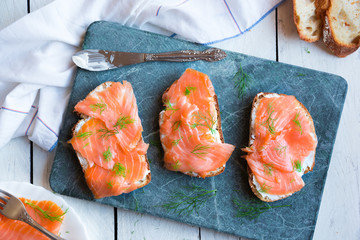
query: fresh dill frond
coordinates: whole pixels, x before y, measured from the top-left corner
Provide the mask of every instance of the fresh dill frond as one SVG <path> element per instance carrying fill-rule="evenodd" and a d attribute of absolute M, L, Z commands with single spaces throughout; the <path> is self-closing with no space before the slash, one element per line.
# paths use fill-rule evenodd
<path fill-rule="evenodd" d="M 177 160 L 175 164 L 172 165 L 174 166 L 172 166 L 174 170 L 178 170 L 180 166 L 179 160 Z"/>
<path fill-rule="evenodd" d="M 268 193 L 268 191 L 272 188 L 270 186 L 266 185 L 265 181 L 260 187 L 260 188 L 259 192 L 264 193 Z"/>
<path fill-rule="evenodd" d="M 310 54 L 310 52 L 308 48 L 304 48 L 305 52 L 309 54 Z"/>
<path fill-rule="evenodd" d="M 301 124 L 298 118 L 299 117 L 299 113 L 296 113 L 295 119 L 293 119 L 293 121 L 295 124 L 298 131 L 300 131 L 301 134 L 301 136 L 303 132 Z"/>
<path fill-rule="evenodd" d="M 196 89 L 196 87 L 194 87 L 188 86 L 187 88 L 186 86 L 185 92 L 185 96 L 187 96 L 192 92 L 190 91 L 195 91 Z"/>
<path fill-rule="evenodd" d="M 110 190 L 113 186 L 114 185 L 110 182 L 106 182 L 108 190 L 109 188 Z"/>
<path fill-rule="evenodd" d="M 99 109 L 100 110 L 100 114 L 102 114 L 102 113 L 107 107 L 108 106 L 104 103 L 102 102 L 100 103 L 92 104 L 89 106 L 93 112 L 95 112 Z"/>
<path fill-rule="evenodd" d="M 174 140 L 172 141 L 172 145 L 176 145 L 175 146 L 179 144 L 179 143 L 182 139 L 183 138 L 181 135 L 180 139 Z"/>
<path fill-rule="evenodd" d="M 210 199 L 216 196 L 217 190 L 218 189 L 208 190 L 197 185 L 193 184 L 189 187 L 183 187 L 189 191 L 184 192 L 180 191 L 173 192 L 170 198 L 170 201 L 159 206 L 168 211 L 171 211 L 180 215 L 190 216 L 194 212 L 199 216 L 199 211 L 202 206 Z"/>
<path fill-rule="evenodd" d="M 208 149 L 212 148 L 208 145 L 203 145 L 199 144 L 197 145 L 196 145 L 194 149 L 190 152 L 193 154 L 194 154 L 200 158 L 202 158 L 202 155 L 204 155 L 208 154 Z"/>
<path fill-rule="evenodd" d="M 208 111 L 204 114 L 199 111 L 193 114 L 194 119 L 195 117 L 195 122 L 189 126 L 192 128 L 196 128 L 198 126 L 203 126 L 207 128 L 211 131 L 211 134 L 215 134 L 216 133 L 216 129 L 215 131 L 214 127 L 217 121 L 213 115 Z"/>
<path fill-rule="evenodd" d="M 274 111 L 270 111 L 272 112 L 270 113 L 268 118 L 266 118 L 268 119 L 259 125 L 261 125 L 268 129 L 271 134 L 275 135 L 276 133 L 275 127 L 274 125 L 274 121 L 277 119 L 274 119 L 270 116 L 272 115 Z"/>
<path fill-rule="evenodd" d="M 103 151 L 103 156 L 105 160 L 105 162 L 109 162 L 112 158 L 112 154 L 109 146 L 108 148 L 104 153 Z"/>
<path fill-rule="evenodd" d="M 301 161 L 299 160 L 295 160 L 293 163 L 293 170 L 297 170 L 295 171 L 300 172 L 302 171 Z"/>
<path fill-rule="evenodd" d="M 170 100 L 167 100 L 165 103 L 166 109 L 165 107 L 165 111 L 176 111 L 179 109 L 175 109 L 171 103 L 170 104 Z"/>
<path fill-rule="evenodd" d="M 126 169 L 124 165 L 120 163 L 115 163 L 112 170 L 114 171 L 117 176 L 121 176 L 126 177 Z"/>
<path fill-rule="evenodd" d="M 300 77 L 305 76 L 305 74 L 301 73 L 297 73 L 297 76 Z"/>
<path fill-rule="evenodd" d="M 79 133 L 75 136 L 78 138 L 82 138 L 80 139 L 85 140 L 93 134 L 93 132 L 91 131 L 86 132 Z"/>
<path fill-rule="evenodd" d="M 262 213 L 266 212 L 271 209 L 285 207 L 291 207 L 291 205 L 286 205 L 272 206 L 268 203 L 259 202 L 254 200 L 255 201 L 240 201 L 239 199 L 235 198 L 234 197 L 233 202 L 235 204 L 237 212 L 235 216 L 235 217 L 240 218 L 244 218 L 255 219 L 259 217 Z"/>
<path fill-rule="evenodd" d="M 89 142 L 88 142 L 81 148 L 84 148 L 88 146 L 89 144 Z"/>
<path fill-rule="evenodd" d="M 237 73 L 234 76 L 235 88 L 237 89 L 238 93 L 238 97 L 241 98 L 246 92 L 246 91 L 250 85 L 252 78 L 251 79 L 250 75 L 246 74 L 243 69 L 241 63 Z"/>
<path fill-rule="evenodd" d="M 62 222 L 63 220 L 63 216 L 67 213 L 68 209 L 66 209 L 64 213 L 59 215 L 58 215 L 54 213 L 49 212 L 49 208 L 48 210 L 44 210 L 38 206 L 26 200 L 23 202 L 28 205 L 35 210 L 35 212 L 39 214 L 39 216 L 43 217 L 53 222 L 55 221 Z"/>
<path fill-rule="evenodd" d="M 181 120 L 177 120 L 179 121 L 175 121 L 173 125 L 173 129 L 174 131 L 178 130 L 181 125 Z"/>
<path fill-rule="evenodd" d="M 104 138 L 108 139 L 109 137 L 119 133 L 120 132 L 116 129 L 112 130 L 110 130 L 105 127 L 103 129 L 99 129 L 98 128 L 97 133 L 101 133 L 101 136 L 99 137 Z"/>
<path fill-rule="evenodd" d="M 286 152 L 287 146 L 282 146 L 280 143 L 279 146 L 275 148 L 275 150 L 278 154 L 279 155 L 284 155 L 282 156 L 286 157 Z"/>
<path fill-rule="evenodd" d="M 269 176 L 272 176 L 273 166 L 273 164 L 269 164 L 265 163 L 263 164 L 264 168 L 264 172 Z"/>
<path fill-rule="evenodd" d="M 135 122 L 135 119 L 130 118 L 130 116 L 121 116 L 117 121 L 115 125 L 114 124 L 114 128 L 117 128 L 121 130 L 121 129 L 126 128 L 128 124 L 131 124 Z"/>

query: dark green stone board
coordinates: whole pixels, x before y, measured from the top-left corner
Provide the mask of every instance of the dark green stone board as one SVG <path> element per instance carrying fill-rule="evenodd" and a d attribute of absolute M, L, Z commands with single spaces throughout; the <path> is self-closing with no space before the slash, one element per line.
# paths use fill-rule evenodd
<path fill-rule="evenodd" d="M 342 78 L 335 75 L 253 57 L 238 53 L 227 51 L 227 58 L 218 62 L 210 63 L 201 61 L 186 63 L 154 62 L 139 64 L 101 72 L 90 72 L 78 68 L 68 107 L 65 114 L 50 178 L 50 183 L 53 190 L 61 194 L 149 214 L 190 224 L 213 229 L 239 236 L 256 239 L 311 239 L 314 231 L 332 151 L 347 90 L 347 82 Z M 161 98 L 164 91 L 183 74 L 186 68 L 192 68 L 208 74 L 214 86 L 219 102 L 225 142 L 236 145 L 236 149 L 229 160 L 223 173 L 217 176 L 205 179 L 193 178 L 183 174 L 169 171 L 163 168 L 163 150 L 151 144 L 148 150 L 152 179 L 148 185 L 131 193 L 118 196 L 95 200 L 87 186 L 80 165 L 72 148 L 67 142 L 71 137 L 72 128 L 79 118 L 73 111 L 75 104 L 86 97 L 88 93 L 102 82 L 128 80 L 133 86 L 144 131 L 143 135 L 145 142 L 159 142 L 158 114 L 163 109 Z M 258 200 L 249 188 L 246 161 L 241 158 L 242 153 L 240 148 L 248 144 L 250 111 L 253 97 L 260 91 L 293 95 L 306 106 L 313 118 L 319 142 L 316 153 L 316 163 L 313 171 L 303 176 L 306 186 L 299 192 L 288 198 L 270 204 L 271 206 L 288 205 L 292 207 L 274 208 L 260 215 L 257 219 L 237 218 L 233 198 L 243 201 Z M 208 47 L 126 27 L 110 22 L 95 22 L 88 28 L 83 45 L 84 49 L 98 49 L 139 52 L 158 52 L 188 49 L 202 50 Z M 218 189 L 216 197 L 212 198 L 197 212 L 187 216 L 165 211 L 160 205 L 169 201 L 172 194 L 178 190 L 186 192 L 186 187 L 193 183 L 208 189 Z M 240 66 L 252 79 L 251 86 L 243 97 L 239 99 L 234 84 L 233 78 Z"/>

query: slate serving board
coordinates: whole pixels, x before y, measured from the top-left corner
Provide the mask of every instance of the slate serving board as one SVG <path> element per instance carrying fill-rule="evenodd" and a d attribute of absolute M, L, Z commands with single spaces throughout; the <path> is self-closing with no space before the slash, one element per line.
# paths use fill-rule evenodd
<path fill-rule="evenodd" d="M 347 83 L 343 78 L 330 74 L 253 57 L 229 51 L 226 59 L 213 63 L 203 61 L 187 63 L 154 62 L 128 66 L 110 71 L 92 72 L 78 69 L 68 107 L 66 111 L 50 178 L 50 184 L 53 190 L 58 193 L 153 215 L 249 238 L 262 239 L 310 239 L 313 235 L 330 159 L 347 90 Z M 87 186 L 80 165 L 72 148 L 67 142 L 71 137 L 71 129 L 78 119 L 77 115 L 73 113 L 74 106 L 98 85 L 106 81 L 129 81 L 134 89 L 144 130 L 143 135 L 145 142 L 159 143 L 158 113 L 163 109 L 161 101 L 162 93 L 188 68 L 193 68 L 209 75 L 212 81 L 219 100 L 223 131 L 226 142 L 238 146 L 227 163 L 225 172 L 218 176 L 205 179 L 192 178 L 182 174 L 163 169 L 163 150 L 151 144 L 148 153 L 153 181 L 145 187 L 128 194 L 95 200 Z M 290 205 L 292 207 L 274 208 L 260 215 L 257 219 L 237 218 L 233 200 L 246 201 L 258 200 L 249 188 L 246 161 L 240 158 L 242 154 L 239 148 L 248 144 L 250 110 L 253 98 L 259 91 L 281 93 L 293 95 L 306 106 L 313 118 L 319 142 L 316 154 L 316 164 L 313 172 L 306 174 L 303 178 L 306 185 L 301 191 L 286 199 L 270 204 L 271 206 Z M 83 45 L 84 49 L 99 49 L 141 52 L 157 52 L 187 49 L 203 50 L 208 47 L 126 27 L 110 22 L 95 22 L 88 28 Z M 216 196 L 207 201 L 200 211 L 187 216 L 165 211 L 160 205 L 169 201 L 174 191 L 180 190 L 188 194 L 186 186 L 195 184 L 207 189 L 217 189 Z M 240 66 L 252 79 L 250 88 L 243 97 L 239 99 L 234 84 L 233 78 Z"/>

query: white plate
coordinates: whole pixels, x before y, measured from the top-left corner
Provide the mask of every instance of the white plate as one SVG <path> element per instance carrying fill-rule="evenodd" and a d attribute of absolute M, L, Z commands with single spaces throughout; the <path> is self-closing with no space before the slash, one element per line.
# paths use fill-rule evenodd
<path fill-rule="evenodd" d="M 0 182 L 0 188 L 8 192 L 17 197 L 22 197 L 27 198 L 33 200 L 49 200 L 54 202 L 64 210 L 68 209 L 63 222 L 61 226 L 60 232 L 61 236 L 67 240 L 71 240 L 88 239 L 85 228 L 76 212 L 59 196 L 47 190 L 42 187 L 36 186 L 29 183 L 23 182 Z"/>

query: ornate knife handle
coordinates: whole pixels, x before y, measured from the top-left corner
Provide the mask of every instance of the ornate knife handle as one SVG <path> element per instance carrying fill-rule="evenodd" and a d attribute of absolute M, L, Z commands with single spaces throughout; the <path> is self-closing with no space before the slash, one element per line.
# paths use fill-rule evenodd
<path fill-rule="evenodd" d="M 227 54 L 223 51 L 219 49 L 213 48 L 211 48 L 203 51 L 187 50 L 177 51 L 164 53 L 154 54 L 145 54 L 145 61 L 161 61 L 182 62 L 187 62 L 201 60 L 212 62 L 221 60 L 225 58 Z"/>

